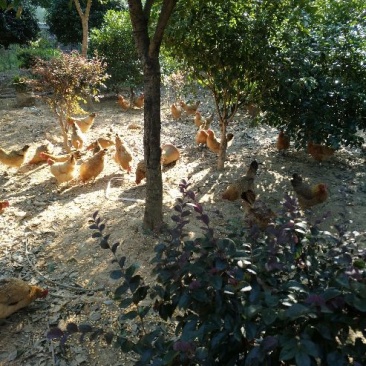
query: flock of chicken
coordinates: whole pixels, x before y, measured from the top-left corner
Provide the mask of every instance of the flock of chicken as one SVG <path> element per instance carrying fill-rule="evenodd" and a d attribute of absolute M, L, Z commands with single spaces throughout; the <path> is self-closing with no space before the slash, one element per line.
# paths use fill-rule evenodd
<path fill-rule="evenodd" d="M 59 184 L 66 183 L 78 178 L 82 182 L 93 180 L 104 170 L 104 158 L 109 148 L 115 147 L 114 160 L 122 169 L 130 173 L 132 169 L 131 165 L 132 157 L 131 153 L 117 133 L 114 140 L 108 138 L 100 137 L 89 145 L 85 146 L 86 135 L 92 126 L 96 116 L 94 112 L 83 118 L 68 118 L 67 123 L 71 128 L 70 145 L 76 150 L 68 154 L 60 155 L 52 155 L 50 144 L 41 145 L 37 148 L 33 157 L 28 161 L 29 165 L 47 161 L 51 173 L 56 179 Z M 241 199 L 243 208 L 246 213 L 247 220 L 251 225 L 255 224 L 261 228 L 266 228 L 276 215 L 264 202 L 256 199 L 255 188 L 255 179 L 259 164 L 254 160 L 250 165 L 245 175 L 229 185 L 222 195 L 222 199 L 233 201 Z M 30 285 L 19 279 L 14 278 L 0 279 L 0 319 L 7 317 L 16 311 L 26 306 L 36 299 L 45 297 L 49 291 L 36 286 Z M 204 118 L 198 110 L 199 102 L 189 105 L 182 101 L 178 104 L 172 104 L 171 109 L 172 117 L 176 119 L 180 118 L 184 112 L 186 116 L 194 116 L 194 123 L 198 129 L 196 135 L 195 140 L 198 145 L 205 145 L 212 152 L 219 153 L 220 144 L 210 126 L 214 115 Z M 301 176 L 295 173 L 292 178 L 291 183 L 302 209 L 306 209 L 326 201 L 328 196 L 327 186 L 322 183 L 311 186 L 304 182 Z M 10 167 L 19 168 L 25 161 L 29 145 L 25 145 L 22 149 L 7 152 L 0 148 L 0 162 Z M 334 150 L 328 147 L 308 142 L 307 152 L 318 161 L 322 161 L 333 155 Z M 162 165 L 167 165 L 179 159 L 180 155 L 179 151 L 173 144 L 166 144 L 161 147 L 162 151 Z M 125 112 L 133 107 L 142 108 L 145 97 L 141 94 L 128 100 L 119 94 L 117 102 Z M 290 140 L 281 129 L 278 136 L 276 145 L 278 150 L 284 152 L 290 147 Z M 136 166 L 136 184 L 146 177 L 146 165 L 142 159 Z M 77 170 L 77 160 L 81 159 L 83 154 L 81 150 L 85 147 L 87 151 L 92 151 L 92 156 L 83 160 Z M 0 214 L 9 206 L 9 201 L 0 201 Z M 226 140 L 230 143 L 233 139 L 233 134 L 228 134 Z"/>

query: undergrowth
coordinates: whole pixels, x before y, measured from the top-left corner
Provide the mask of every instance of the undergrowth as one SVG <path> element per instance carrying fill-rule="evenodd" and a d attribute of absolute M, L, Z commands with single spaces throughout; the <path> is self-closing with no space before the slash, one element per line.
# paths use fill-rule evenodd
<path fill-rule="evenodd" d="M 121 282 L 113 294 L 121 310 L 119 318 L 120 331 L 117 335 L 86 324 L 69 323 L 66 329 L 52 328 L 47 335 L 51 339 L 59 339 L 62 347 L 66 347 L 70 338 L 77 334 L 83 339 L 89 334 L 92 340 L 103 335 L 108 344 L 113 343 L 124 352 L 134 352 L 139 356 L 136 365 L 302 365 L 351 365 L 360 366 L 366 364 L 366 315 L 366 286 L 365 265 L 366 251 L 357 246 L 357 233 L 349 233 L 343 225 L 335 225 L 336 234 L 320 230 L 320 223 L 328 218 L 328 214 L 312 222 L 299 211 L 296 199 L 286 195 L 275 220 L 263 230 L 255 226 L 247 227 L 232 232 L 227 238 L 217 236 L 208 216 L 185 180 L 178 185 L 183 197 L 178 199 L 171 217 L 174 224 L 167 239 L 156 245 L 153 263 L 154 284 L 150 287 L 139 273 L 137 264 L 126 265 L 128 256 L 119 254 L 119 242 L 111 244 L 102 219 L 95 211 L 90 227 L 101 248 L 111 252 L 117 267 L 110 275 Z M 190 241 L 184 228 L 193 219 L 199 221 L 203 236 Z M 131 330 L 131 322 L 138 324 L 139 334 Z M 156 322 L 151 324 L 151 315 L 155 315 Z"/>

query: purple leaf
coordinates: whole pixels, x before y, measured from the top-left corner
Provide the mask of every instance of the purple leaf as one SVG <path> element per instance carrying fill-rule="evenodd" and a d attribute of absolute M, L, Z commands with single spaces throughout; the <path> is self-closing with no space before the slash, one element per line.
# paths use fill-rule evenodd
<path fill-rule="evenodd" d="M 177 222 L 181 221 L 180 220 L 180 216 L 174 215 L 171 216 L 172 221 Z"/>
<path fill-rule="evenodd" d="M 60 328 L 56 327 L 54 328 L 52 328 L 49 332 L 48 330 L 47 337 L 49 339 L 57 339 L 61 338 L 64 334 L 64 333 Z"/>
<path fill-rule="evenodd" d="M 187 191 L 186 194 L 190 199 L 195 200 L 196 197 L 194 192 L 192 191 Z"/>
<path fill-rule="evenodd" d="M 74 323 L 68 323 L 66 328 L 67 332 L 72 334 L 73 333 L 79 332 L 78 331 L 78 326 Z"/>
<path fill-rule="evenodd" d="M 182 208 L 181 205 L 175 205 L 174 208 L 174 210 L 178 212 L 182 212 Z"/>
<path fill-rule="evenodd" d="M 278 345 L 278 340 L 276 337 L 272 336 L 268 336 L 264 338 L 260 346 L 262 350 L 266 353 L 267 353 L 274 350 Z"/>
<path fill-rule="evenodd" d="M 208 226 L 209 225 L 209 221 L 210 221 L 208 216 L 207 214 L 203 214 L 199 216 L 196 217 L 199 219 L 206 225 Z"/>
<path fill-rule="evenodd" d="M 91 332 L 93 331 L 93 327 L 91 325 L 87 324 L 80 324 L 79 327 L 79 331 L 83 333 Z"/>
<path fill-rule="evenodd" d="M 112 332 L 109 332 L 105 334 L 104 337 L 107 344 L 110 345 L 112 342 L 114 335 Z"/>
<path fill-rule="evenodd" d="M 113 253 L 114 254 L 115 254 L 117 249 L 120 244 L 121 243 L 117 242 L 113 244 L 111 250 Z"/>

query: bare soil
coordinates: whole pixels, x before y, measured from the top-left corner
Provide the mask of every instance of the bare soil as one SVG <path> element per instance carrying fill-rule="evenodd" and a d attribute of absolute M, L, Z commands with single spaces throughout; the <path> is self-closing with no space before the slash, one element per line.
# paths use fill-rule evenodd
<path fill-rule="evenodd" d="M 46 164 L 22 166 L 19 171 L 0 165 L 0 200 L 8 199 L 11 205 L 0 217 L 0 277 L 15 276 L 50 289 L 48 298 L 34 302 L 29 307 L 14 314 L 0 324 L 0 365 L 134 365 L 134 355 L 122 355 L 118 349 L 107 346 L 104 342 L 88 343 L 70 342 L 66 355 L 62 354 L 57 343 L 48 341 L 45 336 L 50 327 L 73 321 L 80 323 L 87 322 L 118 332 L 118 306 L 113 300 L 113 291 L 119 284 L 110 278 L 109 272 L 116 268 L 108 251 L 103 251 L 91 236 L 92 232 L 89 228 L 91 215 L 97 210 L 107 223 L 107 231 L 111 233 L 111 242 L 120 241 L 121 245 L 118 253 L 127 255 L 129 263 L 138 262 L 149 281 L 150 265 L 154 246 L 159 240 L 159 236 L 144 231 L 142 225 L 146 184 L 135 185 L 135 176 L 121 171 L 112 158 L 113 148 L 107 157 L 104 171 L 93 183 L 73 185 L 60 190 Z M 333 224 L 340 219 L 348 224 L 349 230 L 358 232 L 360 244 L 366 245 L 365 223 L 366 205 L 365 154 L 359 149 L 342 148 L 329 161 L 319 164 L 303 151 L 295 151 L 292 147 L 285 156 L 278 153 L 275 147 L 277 131 L 267 126 L 253 126 L 245 113 L 239 114 L 229 128 L 235 134 L 233 145 L 229 148 L 225 171 L 217 171 L 217 156 L 206 149 L 197 147 L 194 142 L 195 128 L 192 117 L 174 121 L 170 115 L 169 100 L 165 97 L 162 109 L 162 143 L 173 143 L 181 150 L 181 157 L 175 166 L 165 169 L 163 175 L 165 223 L 171 224 L 170 218 L 176 198 L 180 196 L 178 185 L 182 178 L 189 180 L 209 216 L 218 236 L 226 234 L 230 226 L 243 225 L 244 215 L 238 202 L 223 201 L 220 196 L 229 183 L 243 174 L 252 160 L 256 159 L 260 164 L 256 181 L 258 195 L 274 210 L 278 210 L 285 192 L 292 194 L 290 180 L 293 173 L 298 172 L 311 183 L 325 182 L 329 187 L 330 196 L 327 202 L 314 208 L 313 214 L 318 216 L 330 209 L 332 215 L 324 225 L 326 230 L 333 231 Z M 4 87 L 0 93 L 9 97 L 0 99 L 0 147 L 6 150 L 17 149 L 27 144 L 31 145 L 27 161 L 38 146 L 47 140 L 53 143 L 55 153 L 62 153 L 62 138 L 55 118 L 46 106 L 37 101 L 30 107 L 19 107 L 11 90 Z M 92 106 L 97 114 L 93 128 L 87 134 L 89 143 L 101 136 L 113 136 L 117 131 L 134 153 L 133 172 L 139 160 L 143 159 L 143 110 L 123 112 L 113 98 Z M 203 100 L 200 108 L 206 116 L 214 109 L 211 100 Z M 200 235 L 199 225 L 192 222 L 188 228 L 190 236 Z M 219 133 L 217 118 L 211 127 Z M 141 201 L 122 201 L 127 197 Z M 106 196 L 108 183 L 111 188 Z M 121 180 L 110 180 L 119 176 Z"/>

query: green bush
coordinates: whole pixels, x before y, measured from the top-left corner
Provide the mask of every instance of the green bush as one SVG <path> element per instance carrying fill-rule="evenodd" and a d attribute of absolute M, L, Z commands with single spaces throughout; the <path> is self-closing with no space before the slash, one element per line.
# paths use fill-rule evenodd
<path fill-rule="evenodd" d="M 142 67 L 138 57 L 132 32 L 132 27 L 128 11 L 117 11 L 109 10 L 104 17 L 104 23 L 100 29 L 91 29 L 90 44 L 89 50 L 92 54 L 96 52 L 100 56 L 104 58 L 107 63 L 107 71 L 111 76 L 108 86 L 118 89 L 122 87 L 135 87 L 141 84 L 143 79 Z"/>
<path fill-rule="evenodd" d="M 263 95 L 263 107 L 267 112 L 265 116 L 268 123 L 279 128 L 286 128 L 298 146 L 303 145 L 309 140 L 319 143 L 324 143 L 336 149 L 343 145 L 359 146 L 364 140 L 357 135 L 358 129 L 366 130 L 366 70 L 364 64 L 366 45 L 364 33 L 365 26 L 364 3 L 358 0 L 349 2 L 339 2 L 319 1 L 310 8 L 306 7 L 299 13 L 299 8 L 293 14 L 300 14 L 302 21 L 295 23 L 290 21 L 273 37 L 267 72 L 262 71 L 266 86 Z"/>
<path fill-rule="evenodd" d="M 335 223 L 337 233 L 333 235 L 319 229 L 319 225 L 328 218 L 329 213 L 312 222 L 299 212 L 296 199 L 285 196 L 282 209 L 278 213 L 275 221 L 262 230 L 255 226 L 246 226 L 225 238 L 217 237 L 204 210 L 186 181 L 181 181 L 180 188 L 183 196 L 174 207 L 174 213 L 171 217 L 174 223 L 167 239 L 155 247 L 154 270 L 157 282 L 150 288 L 138 272 L 138 265 L 132 264 L 126 268 L 126 256 L 118 257 L 117 252 L 120 243 L 109 244 L 109 234 L 104 234 L 105 226 L 97 212 L 93 215 L 91 229 L 101 248 L 110 250 L 119 269 L 110 272 L 112 278 L 122 280 L 114 295 L 121 309 L 119 320 L 121 330 L 119 334 L 106 333 L 100 328 L 70 323 L 65 331 L 58 328 L 50 330 L 48 337 L 61 339 L 62 346 L 73 333 L 81 333 L 83 338 L 89 332 L 93 338 L 103 333 L 108 344 L 114 340 L 123 352 L 133 351 L 141 357 L 135 365 L 295 365 L 365 365 L 366 361 L 366 316 L 366 275 L 365 268 L 366 250 L 358 247 L 358 233 L 348 233 L 342 224 Z M 200 224 L 203 236 L 189 241 L 184 229 L 193 213 Z M 137 322 L 137 332 L 131 333 L 130 321 Z M 150 320 L 153 311 L 158 315 L 155 324 Z"/>
<path fill-rule="evenodd" d="M 6 50 L 5 48 L 0 46 L 0 72 L 2 72 L 7 70 L 11 70 L 18 69 L 19 65 L 19 62 L 17 58 L 17 54 L 19 47 L 18 45 L 10 45 Z"/>
<path fill-rule="evenodd" d="M 51 59 L 55 57 L 59 57 L 61 54 L 61 50 L 54 48 L 50 42 L 44 39 L 40 39 L 35 42 L 31 42 L 29 47 L 25 48 L 20 48 L 17 52 L 17 58 L 19 63 L 19 67 L 22 68 L 28 69 L 32 68 L 35 64 L 37 59 L 39 58 L 46 61 Z"/>

